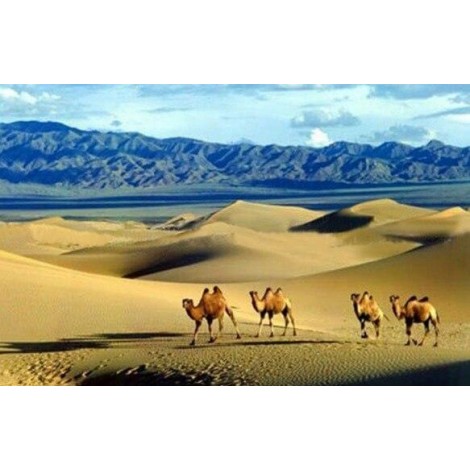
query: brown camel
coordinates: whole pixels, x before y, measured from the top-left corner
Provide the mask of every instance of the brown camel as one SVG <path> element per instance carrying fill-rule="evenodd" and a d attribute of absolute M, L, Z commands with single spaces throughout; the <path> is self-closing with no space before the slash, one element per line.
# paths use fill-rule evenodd
<path fill-rule="evenodd" d="M 413 344 L 418 344 L 416 340 L 411 337 L 411 330 L 413 323 L 424 323 L 424 336 L 418 346 L 422 346 L 430 330 L 429 323 L 431 322 L 434 328 L 435 334 L 435 342 L 434 346 L 438 347 L 438 338 L 439 330 L 438 325 L 440 321 L 438 313 L 436 309 L 429 301 L 429 297 L 424 297 L 418 300 L 416 296 L 413 296 L 408 299 L 403 307 L 400 303 L 400 297 L 395 295 L 390 296 L 390 301 L 392 305 L 392 309 L 394 314 L 398 320 L 405 319 L 406 331 L 408 339 L 406 345 L 410 345 L 412 340 Z"/>
<path fill-rule="evenodd" d="M 361 329 L 361 338 L 367 339 L 368 335 L 366 329 L 366 322 L 370 322 L 374 325 L 376 338 L 379 338 L 381 324 L 384 317 L 388 320 L 388 319 L 380 308 L 373 296 L 366 291 L 363 293 L 362 297 L 357 293 L 353 293 L 350 298 L 353 303 L 354 312 L 360 323 Z"/>
<path fill-rule="evenodd" d="M 289 322 L 289 318 L 292 323 L 293 329 L 293 335 L 297 336 L 295 322 L 292 312 L 292 308 L 291 301 L 286 297 L 284 295 L 280 287 L 274 292 L 269 286 L 265 292 L 262 299 L 259 299 L 258 293 L 256 291 L 252 291 L 249 293 L 251 298 L 253 307 L 260 315 L 260 319 L 258 331 L 255 337 L 259 337 L 261 332 L 263 322 L 267 313 L 269 319 L 270 333 L 270 337 L 274 336 L 272 319 L 275 314 L 282 313 L 285 321 L 285 326 L 283 334 L 285 337 Z"/>
<path fill-rule="evenodd" d="M 214 286 L 213 292 L 211 294 L 208 288 L 204 289 L 202 296 L 196 307 L 192 299 L 183 299 L 182 305 L 191 319 L 195 321 L 196 325 L 191 345 L 195 345 L 198 332 L 204 318 L 207 320 L 210 338 L 209 342 L 216 342 L 217 336 L 212 334 L 212 323 L 216 318 L 219 323 L 219 329 L 218 334 L 221 334 L 223 329 L 223 317 L 225 312 L 230 317 L 234 325 L 237 335 L 237 339 L 241 338 L 237 323 L 232 310 L 228 304 L 222 292 L 218 286 Z"/>

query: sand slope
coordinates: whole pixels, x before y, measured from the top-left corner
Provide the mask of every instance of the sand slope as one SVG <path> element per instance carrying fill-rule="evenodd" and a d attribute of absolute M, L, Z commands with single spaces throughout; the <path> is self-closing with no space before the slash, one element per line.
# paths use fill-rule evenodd
<path fill-rule="evenodd" d="M 389 296 L 395 293 L 405 300 L 413 295 L 428 296 L 439 311 L 443 322 L 463 322 L 470 321 L 470 291 L 467 286 L 470 275 L 470 235 L 467 234 L 443 243 L 421 248 L 390 258 L 358 266 L 296 280 L 287 280 L 282 283 L 296 301 L 297 309 L 303 312 L 311 312 L 311 316 L 322 322 L 322 327 L 327 329 L 346 321 L 354 321 L 351 304 L 349 298 L 351 293 L 367 291 L 372 292 L 384 311 L 391 315 Z"/>
<path fill-rule="evenodd" d="M 108 270 L 111 276 L 77 271 L 0 250 L 0 361 L 4 372 L 0 374 L 0 383 L 97 383 L 101 380 L 110 383 L 253 383 L 274 384 L 297 383 L 382 383 L 408 375 L 411 384 L 418 377 L 429 382 L 434 376 L 429 370 L 440 371 L 449 364 L 460 374 L 467 370 L 470 359 L 470 292 L 467 285 L 470 274 L 470 235 L 466 228 L 468 213 L 457 209 L 437 213 L 415 214 L 405 221 L 387 210 L 398 208 L 386 201 L 387 214 L 374 214 L 376 223 L 339 233 L 298 233 L 261 231 L 221 221 L 207 221 L 196 229 L 178 233 L 157 234 L 155 239 L 137 242 L 130 237 L 123 242 L 112 242 L 62 255 L 49 255 L 50 259 L 71 260 L 69 267 Z M 181 307 L 181 299 L 188 296 L 197 302 L 204 287 L 219 284 L 238 318 L 244 338 L 239 342 L 234 340 L 230 323 L 226 320 L 226 336 L 216 345 L 203 345 L 207 339 L 205 326 L 198 350 L 188 349 L 193 324 Z M 426 348 L 404 348 L 404 326 L 392 317 L 388 299 L 390 294 L 399 294 L 403 300 L 412 295 L 429 296 L 441 314 L 442 346 L 436 351 Z M 268 339 L 267 326 L 261 339 L 253 339 L 259 316 L 253 310 L 247 293 L 253 289 L 263 292 L 268 285 L 274 288 L 281 286 L 292 301 L 300 336 Z M 359 324 L 352 311 L 350 293 L 365 291 L 372 292 L 392 321 L 385 323 L 381 342 L 359 340 Z M 75 230 L 59 220 L 40 222 L 57 236 L 71 236 L 68 230 L 87 235 L 90 228 Z M 414 231 L 428 244 L 403 241 L 399 236 Z M 429 243 L 439 225 L 446 234 L 446 242 Z M 284 278 L 285 271 L 301 273 L 307 267 L 309 275 Z M 115 276 L 133 273 L 146 279 L 122 279 Z M 149 281 L 165 274 L 175 282 Z M 283 319 L 275 318 L 277 336 Z M 423 327 L 415 327 L 414 332 L 419 338 Z M 246 206 L 247 220 L 254 216 Z M 207 275 L 201 283 L 189 282 Z M 98 227 L 93 233 L 104 235 Z"/>
<path fill-rule="evenodd" d="M 0 341 L 26 340 L 41 341 L 98 332 L 140 331 L 157 327 L 164 329 L 185 328 L 187 324 L 183 314 L 178 307 L 184 290 L 175 285 L 163 285 L 94 275 L 69 270 L 8 253 L 0 252 L 0 289 L 2 293 L 0 316 Z"/>
<path fill-rule="evenodd" d="M 340 233 L 288 232 L 289 226 L 308 216 L 310 220 L 313 212 L 289 207 L 274 207 L 238 202 L 211 216 L 196 228 L 177 233 L 165 232 L 165 236 L 149 241 L 136 243 L 130 242 L 109 244 L 75 251 L 64 256 L 39 256 L 41 260 L 79 270 L 123 277 L 141 277 L 147 279 L 180 282 L 240 282 L 276 278 L 280 279 L 298 277 L 328 271 L 390 257 L 419 246 L 416 242 L 405 240 L 392 240 L 368 227 Z M 370 204 L 379 220 L 383 201 L 376 204 Z M 385 203 L 385 212 L 397 212 L 396 204 Z M 383 215 L 381 220 L 388 220 L 389 215 Z M 413 214 L 421 212 L 417 208 Z M 405 209 L 408 214 L 412 209 Z"/>
<path fill-rule="evenodd" d="M 65 220 L 59 217 L 55 217 L 24 223 L 5 223 L 0 225 L 0 249 L 29 256 L 56 255 L 90 247 L 102 246 L 110 244 L 159 238 L 165 236 L 165 232 L 151 231 L 143 224 L 133 222 L 81 221 Z"/>
<path fill-rule="evenodd" d="M 237 201 L 222 209 L 209 217 L 205 223 L 219 222 L 263 232 L 284 232 L 292 227 L 322 216 L 323 212 L 314 211 L 297 207 L 272 205 L 251 203 L 243 201 Z"/>
<path fill-rule="evenodd" d="M 426 209 L 400 204 L 393 200 L 389 199 L 381 199 L 361 203 L 314 219 L 306 223 L 293 226 L 290 230 L 297 231 L 312 231 L 322 233 L 340 233 L 349 231 L 363 227 L 380 225 L 394 221 L 406 219 L 423 215 L 431 214 L 433 211 Z"/>
<path fill-rule="evenodd" d="M 383 235 L 400 239 L 405 239 L 425 243 L 442 240 L 462 235 L 470 232 L 470 213 L 459 207 L 455 207 L 432 214 L 391 223 L 382 226 L 377 229 Z"/>

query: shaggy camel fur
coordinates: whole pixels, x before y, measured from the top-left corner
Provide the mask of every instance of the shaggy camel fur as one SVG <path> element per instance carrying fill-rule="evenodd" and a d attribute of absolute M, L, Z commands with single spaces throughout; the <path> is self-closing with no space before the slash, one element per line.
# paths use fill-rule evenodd
<path fill-rule="evenodd" d="M 392 305 L 392 309 L 394 314 L 398 320 L 405 319 L 406 331 L 408 339 L 406 345 L 410 345 L 412 340 L 413 344 L 418 344 L 416 340 L 411 337 L 411 330 L 413 323 L 424 323 L 424 336 L 418 346 L 422 346 L 430 330 L 429 323 L 431 322 L 435 331 L 435 342 L 434 346 L 438 347 L 438 339 L 439 329 L 437 325 L 440 323 L 439 315 L 435 308 L 429 301 L 429 297 L 424 297 L 418 301 L 417 296 L 413 296 L 408 299 L 403 307 L 400 303 L 400 297 L 395 295 L 390 296 L 390 301 Z"/>
<path fill-rule="evenodd" d="M 230 317 L 234 325 L 237 335 L 237 339 L 241 338 L 237 323 L 232 310 L 228 304 L 222 292 L 218 286 L 214 286 L 213 292 L 211 294 L 208 288 L 204 289 L 202 296 L 196 307 L 192 299 L 183 299 L 182 305 L 191 319 L 194 320 L 196 325 L 191 345 L 195 345 L 198 332 L 204 318 L 207 320 L 210 338 L 209 342 L 213 342 L 218 338 L 212 334 L 212 323 L 216 318 L 219 323 L 219 329 L 218 334 L 220 335 L 223 330 L 223 317 L 225 312 Z"/>
<path fill-rule="evenodd" d="M 351 300 L 353 303 L 354 312 L 360 323 L 361 329 L 361 338 L 367 339 L 368 335 L 366 329 L 366 322 L 370 322 L 373 323 L 375 330 L 376 338 L 379 338 L 381 323 L 384 317 L 388 320 L 372 295 L 365 291 L 361 298 L 360 294 L 356 293 L 351 294 Z"/>
<path fill-rule="evenodd" d="M 253 307 L 260 315 L 260 319 L 258 331 L 255 337 L 259 337 L 261 332 L 263 322 L 267 313 L 269 319 L 270 333 L 270 337 L 274 336 L 272 319 L 275 314 L 282 313 L 285 321 L 285 326 L 283 334 L 285 337 L 289 322 L 289 318 L 292 323 L 293 329 L 293 335 L 297 336 L 295 322 L 292 312 L 292 308 L 291 301 L 286 297 L 284 295 L 280 287 L 275 292 L 270 288 L 268 287 L 265 292 L 263 298 L 259 299 L 258 293 L 252 290 L 249 294 L 251 298 Z"/>

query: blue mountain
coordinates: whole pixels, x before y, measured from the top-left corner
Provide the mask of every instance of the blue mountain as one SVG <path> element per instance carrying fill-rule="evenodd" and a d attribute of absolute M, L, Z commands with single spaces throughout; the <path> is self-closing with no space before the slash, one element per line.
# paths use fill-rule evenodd
<path fill-rule="evenodd" d="M 22 183 L 69 188 L 111 188 L 115 189 L 134 188 L 149 188 L 167 185 L 211 183 L 236 186 L 257 185 L 277 186 L 322 185 L 363 185 L 454 181 L 470 179 L 470 147 L 460 148 L 434 140 L 421 147 L 414 147 L 396 142 L 388 142 L 375 146 L 344 142 L 336 142 L 324 148 L 313 148 L 301 146 L 255 145 L 251 143 L 225 144 L 211 143 L 185 138 L 156 139 L 139 133 L 84 131 L 55 122 L 28 121 L 0 124 L 0 184 Z"/>

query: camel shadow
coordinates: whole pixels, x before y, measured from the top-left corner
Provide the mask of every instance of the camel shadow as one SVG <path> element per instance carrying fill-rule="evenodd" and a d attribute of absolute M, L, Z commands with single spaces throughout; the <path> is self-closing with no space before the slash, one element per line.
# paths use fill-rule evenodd
<path fill-rule="evenodd" d="M 63 352 L 84 349 L 105 349 L 112 348 L 114 343 L 136 342 L 140 340 L 145 340 L 161 338 L 175 338 L 188 336 L 187 334 L 166 332 L 141 332 L 137 333 L 104 333 L 88 336 L 85 335 L 78 338 L 62 338 L 56 341 L 22 342 L 8 342 L 0 343 L 0 354 L 23 353 L 36 353 Z"/>
<path fill-rule="evenodd" d="M 189 336 L 185 333 L 177 333 L 169 332 L 163 331 L 165 332 L 153 332 L 131 333 L 104 333 L 91 336 L 86 338 L 93 338 L 106 340 L 113 341 L 131 341 L 148 339 L 163 338 L 175 338 Z"/>
<path fill-rule="evenodd" d="M 91 341 L 71 339 L 65 339 L 53 342 L 18 342 L 0 343 L 0 348 L 4 349 L 0 354 L 23 353 L 38 353 L 61 352 L 71 351 L 83 349 L 103 349 L 107 347 L 107 343 L 96 341 Z"/>
<path fill-rule="evenodd" d="M 348 343 L 347 341 L 333 340 L 282 340 L 278 341 L 274 340 L 243 340 L 235 342 L 228 342 L 230 343 L 220 342 L 211 343 L 205 342 L 200 342 L 195 346 L 188 345 L 175 347 L 175 349 L 192 349 L 203 346 L 216 349 L 219 348 L 240 347 L 261 346 L 273 346 L 277 347 L 281 346 L 296 345 L 343 345 Z"/>

